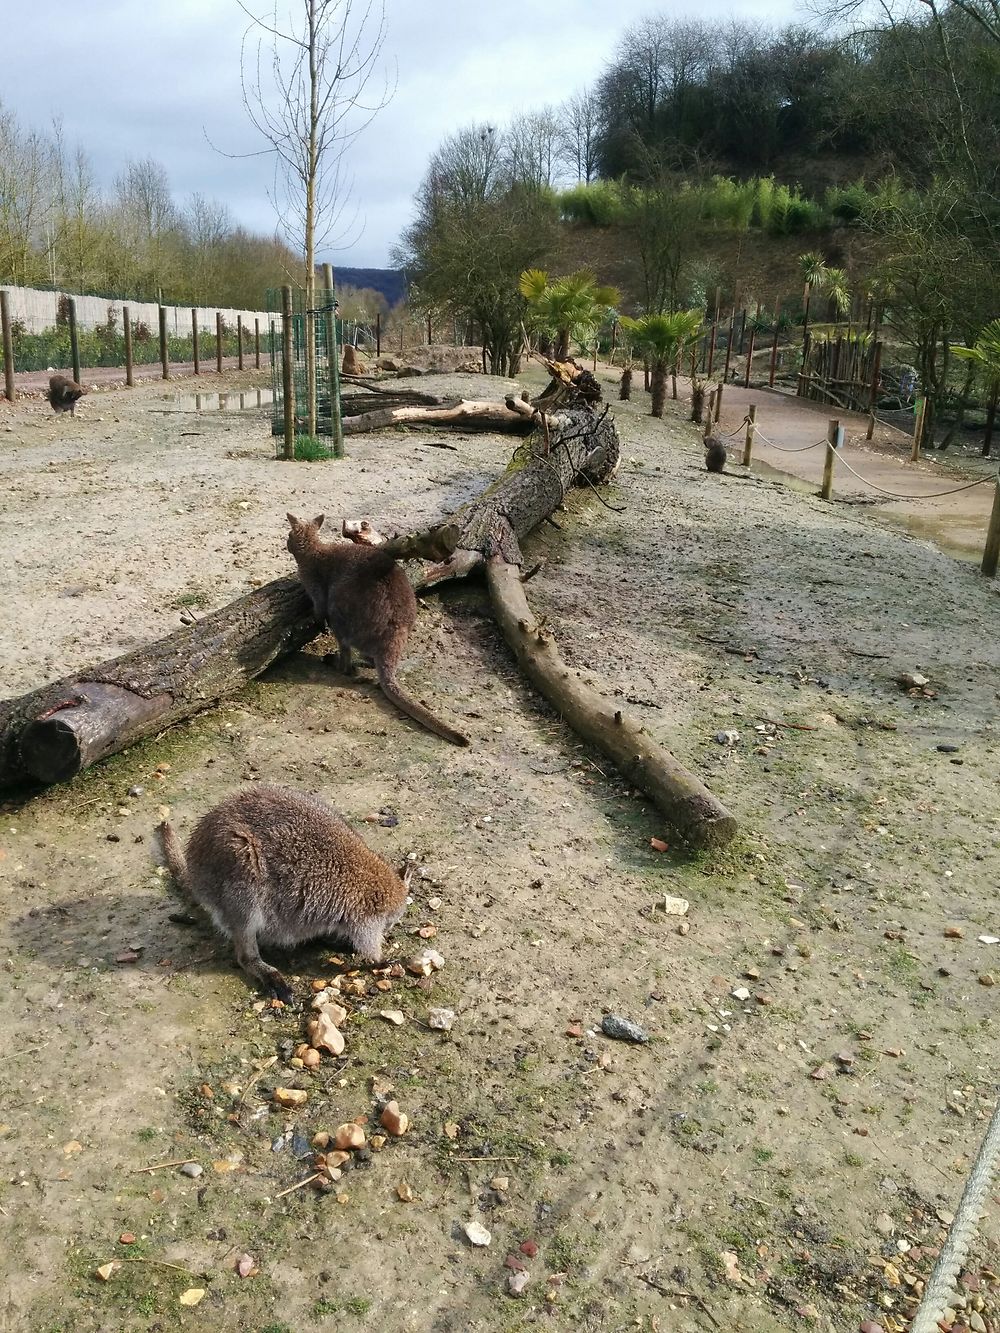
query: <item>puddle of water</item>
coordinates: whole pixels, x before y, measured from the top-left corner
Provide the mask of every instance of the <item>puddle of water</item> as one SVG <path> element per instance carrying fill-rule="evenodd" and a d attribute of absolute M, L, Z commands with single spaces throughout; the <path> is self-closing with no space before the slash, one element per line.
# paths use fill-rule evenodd
<path fill-rule="evenodd" d="M 269 388 L 243 391 L 179 393 L 172 395 L 171 400 L 176 410 L 197 412 L 210 411 L 236 412 L 269 406 L 273 400 L 273 393 Z"/>
<path fill-rule="evenodd" d="M 893 526 L 903 529 L 913 536 L 929 541 L 945 554 L 957 559 L 977 564 L 981 563 L 986 535 L 984 522 L 975 518 L 964 519 L 953 514 L 934 517 L 922 517 L 909 513 L 894 513 L 890 510 L 884 510 L 881 515 Z"/>

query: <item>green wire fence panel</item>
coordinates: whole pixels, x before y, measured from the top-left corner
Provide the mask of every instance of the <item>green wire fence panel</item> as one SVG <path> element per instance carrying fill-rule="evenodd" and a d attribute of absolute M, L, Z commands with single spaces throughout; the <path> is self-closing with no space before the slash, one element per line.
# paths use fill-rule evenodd
<path fill-rule="evenodd" d="M 343 345 L 343 322 L 332 314 L 335 303 L 335 289 L 316 286 L 313 326 L 316 372 L 317 434 L 334 437 L 335 432 L 331 405 L 332 401 L 331 384 L 339 381 L 331 372 L 334 367 L 339 370 L 339 350 Z M 292 380 L 294 388 L 294 412 L 297 434 L 306 434 L 308 417 L 306 350 L 307 326 L 305 292 L 299 288 L 292 290 Z M 281 289 L 270 289 L 267 294 L 269 317 L 268 341 L 270 351 L 273 398 L 272 409 L 272 436 L 282 436 L 284 432 L 284 398 L 281 367 Z"/>

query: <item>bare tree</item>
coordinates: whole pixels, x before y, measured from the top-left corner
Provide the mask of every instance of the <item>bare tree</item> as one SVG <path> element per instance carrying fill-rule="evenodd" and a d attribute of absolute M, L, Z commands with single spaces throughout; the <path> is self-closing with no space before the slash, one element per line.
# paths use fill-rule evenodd
<path fill-rule="evenodd" d="M 51 145 L 36 131 L 21 127 L 14 113 L 0 105 L 0 279 L 24 286 L 31 280 L 37 257 L 34 247 L 43 234 L 50 202 Z"/>
<path fill-rule="evenodd" d="M 560 108 L 560 152 L 562 161 L 575 173 L 578 182 L 589 184 L 597 169 L 597 147 L 600 124 L 600 101 L 594 89 L 584 89 L 570 97 Z"/>
<path fill-rule="evenodd" d="M 241 65 L 243 100 L 249 118 L 268 146 L 263 152 L 274 156 L 275 180 L 272 199 L 289 243 L 301 249 L 305 270 L 306 356 L 309 435 L 316 433 L 315 293 L 317 249 L 343 225 L 351 191 L 345 175 L 345 156 L 349 147 L 391 96 L 388 78 L 378 95 L 368 95 L 386 36 L 385 0 L 296 0 L 287 18 L 275 8 L 260 16 L 238 0 L 251 22 L 244 36 Z M 249 49 L 256 38 L 256 55 L 252 60 Z"/>
<path fill-rule="evenodd" d="M 537 111 L 519 114 L 513 118 L 505 136 L 506 155 L 512 179 L 540 188 L 551 186 L 555 180 L 561 134 L 559 115 L 552 106 L 546 106 Z"/>

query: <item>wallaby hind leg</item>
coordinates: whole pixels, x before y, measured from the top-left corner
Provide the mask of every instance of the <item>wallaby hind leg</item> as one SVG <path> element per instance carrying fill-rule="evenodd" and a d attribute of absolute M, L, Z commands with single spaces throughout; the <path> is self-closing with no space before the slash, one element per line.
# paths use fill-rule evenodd
<path fill-rule="evenodd" d="M 237 963 L 242 969 L 261 983 L 267 991 L 287 1005 L 293 1002 L 293 993 L 285 978 L 276 968 L 264 962 L 259 952 L 256 930 L 249 925 L 239 934 L 234 934 L 233 941 Z"/>

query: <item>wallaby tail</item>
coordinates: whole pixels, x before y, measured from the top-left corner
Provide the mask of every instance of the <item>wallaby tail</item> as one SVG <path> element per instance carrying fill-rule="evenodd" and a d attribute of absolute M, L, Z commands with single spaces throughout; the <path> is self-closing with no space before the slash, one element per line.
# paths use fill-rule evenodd
<path fill-rule="evenodd" d="M 471 743 L 467 737 L 437 718 L 432 713 L 403 690 L 390 670 L 380 668 L 378 672 L 381 687 L 387 698 L 406 714 L 428 730 L 457 746 L 467 746 Z"/>
<path fill-rule="evenodd" d="M 178 886 L 184 890 L 189 892 L 186 859 L 183 849 L 175 831 L 169 821 L 163 821 L 159 826 L 159 831 L 168 867 Z"/>

